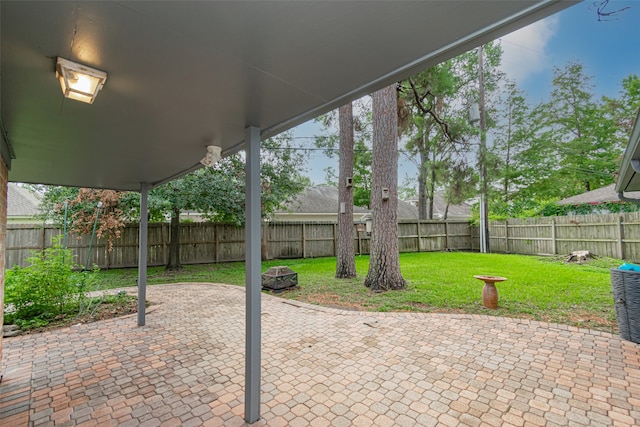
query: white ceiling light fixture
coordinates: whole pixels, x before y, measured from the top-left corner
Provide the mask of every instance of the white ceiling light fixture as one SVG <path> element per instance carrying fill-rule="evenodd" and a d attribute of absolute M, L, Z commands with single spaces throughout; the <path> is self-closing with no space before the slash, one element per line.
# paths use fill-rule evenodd
<path fill-rule="evenodd" d="M 91 104 L 93 103 L 98 93 L 102 88 L 106 80 L 107 76 L 106 72 L 98 70 L 58 57 L 56 65 L 56 75 L 60 83 L 64 97 Z"/>
<path fill-rule="evenodd" d="M 208 145 L 207 150 L 205 157 L 199 162 L 207 167 L 213 166 L 216 162 L 220 160 L 222 156 L 221 155 L 222 148 L 220 146 Z"/>

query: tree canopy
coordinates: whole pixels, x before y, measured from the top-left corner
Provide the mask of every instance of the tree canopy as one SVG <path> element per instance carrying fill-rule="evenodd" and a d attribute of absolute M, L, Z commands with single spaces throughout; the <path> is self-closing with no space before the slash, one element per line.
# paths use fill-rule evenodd
<path fill-rule="evenodd" d="M 212 167 L 200 169 L 151 190 L 149 194 L 149 217 L 151 221 L 165 221 L 172 218 L 179 224 L 180 213 L 190 210 L 196 211 L 208 220 L 241 224 L 245 222 L 245 184 L 244 153 L 239 153 L 222 159 Z M 98 201 L 103 202 L 97 225 L 97 237 L 117 238 L 124 223 L 139 220 L 139 193 L 51 186 L 38 186 L 37 190 L 44 194 L 41 206 L 42 218 L 63 226 L 66 202 L 69 229 L 80 234 L 87 234 L 91 232 Z M 302 190 L 310 182 L 304 175 L 304 156 L 291 148 L 291 133 L 284 133 L 262 142 L 261 161 L 262 215 L 267 217 Z"/>
<path fill-rule="evenodd" d="M 640 104 L 640 78 L 635 74 L 622 79 L 620 96 L 613 98 L 596 96 L 592 78 L 580 62 L 570 62 L 554 69 L 550 97 L 535 105 L 524 92 L 500 70 L 501 52 L 499 44 L 486 44 L 485 67 L 487 150 L 483 160 L 487 171 L 489 212 L 492 217 L 509 217 L 539 215 L 549 212 L 549 203 L 612 183 Z M 403 155 L 415 162 L 417 173 L 413 176 L 406 176 L 400 192 L 418 196 L 420 219 L 432 218 L 432 206 L 435 191 L 444 190 L 447 203 L 460 203 L 477 197 L 478 169 L 477 159 L 479 130 L 469 123 L 469 109 L 478 93 L 478 62 L 476 53 L 472 51 L 425 70 L 400 83 L 400 101 L 407 114 L 400 118 L 402 133 L 400 144 L 404 145 Z M 371 174 L 371 112 L 369 97 L 354 103 L 354 205 L 370 208 Z M 329 157 L 337 155 L 336 111 L 317 119 L 324 125 L 322 135 L 316 138 L 316 146 L 325 149 Z M 336 173 L 329 168 L 326 180 L 329 184 L 337 185 Z"/>

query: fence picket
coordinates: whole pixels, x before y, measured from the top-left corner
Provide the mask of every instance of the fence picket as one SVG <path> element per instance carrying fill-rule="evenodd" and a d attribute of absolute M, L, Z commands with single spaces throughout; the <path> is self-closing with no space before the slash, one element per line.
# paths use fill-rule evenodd
<path fill-rule="evenodd" d="M 334 222 L 273 222 L 263 225 L 263 258 L 276 259 L 329 256 L 337 256 L 337 235 Z M 181 223 L 181 261 L 186 264 L 213 263 L 244 260 L 244 228 L 233 224 L 207 223 Z M 471 250 L 471 238 L 468 221 L 418 221 L 399 222 L 399 239 L 403 244 L 402 251 L 432 251 L 445 250 L 450 247 L 456 250 Z M 60 230 L 52 226 L 26 225 L 9 224 L 7 228 L 6 263 L 8 269 L 15 265 L 25 266 L 30 253 L 51 245 L 51 236 L 61 234 Z M 108 253 L 106 239 L 95 239 L 90 260 L 101 268 L 112 268 L 135 267 L 138 261 L 138 224 L 126 225 L 119 239 L 115 241 L 113 252 Z M 165 265 L 168 256 L 168 248 L 170 233 L 168 223 L 149 224 L 149 266 Z M 88 236 L 69 235 L 67 245 L 75 256 L 78 264 L 84 265 L 88 256 Z M 357 254 L 368 254 L 370 236 L 363 232 L 356 231 Z M 421 227 L 426 227 L 424 233 Z"/>
<path fill-rule="evenodd" d="M 492 252 L 542 255 L 567 254 L 575 250 L 587 250 L 596 255 L 640 261 L 640 213 L 613 214 L 517 219 L 490 222 L 490 235 Z M 337 234 L 333 222 L 271 222 L 263 226 L 263 257 L 270 259 L 335 256 L 337 251 Z M 195 223 L 182 223 L 181 228 L 181 250 L 185 264 L 235 261 L 244 260 L 244 228 L 233 224 Z M 473 227 L 466 221 L 403 221 L 398 224 L 400 248 L 402 252 L 457 250 L 478 250 L 478 239 L 477 227 Z M 59 229 L 49 226 L 7 224 L 6 266 L 25 265 L 30 253 L 51 245 L 52 237 L 62 233 Z M 138 260 L 138 225 L 132 224 L 125 227 L 120 239 L 116 240 L 112 254 L 107 252 L 106 239 L 96 239 L 90 259 L 101 268 L 136 267 Z M 169 228 L 167 224 L 149 224 L 149 266 L 165 265 L 168 254 Z M 69 235 L 66 243 L 76 257 L 76 262 L 82 266 L 87 261 L 89 237 Z M 368 254 L 371 237 L 362 231 L 354 230 L 358 254 Z"/>

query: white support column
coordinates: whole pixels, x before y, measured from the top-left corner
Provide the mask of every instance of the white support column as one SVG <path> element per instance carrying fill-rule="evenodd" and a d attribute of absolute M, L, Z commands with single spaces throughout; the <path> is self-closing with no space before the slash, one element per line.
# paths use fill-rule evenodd
<path fill-rule="evenodd" d="M 145 326 L 146 308 L 146 295 L 147 273 L 148 227 L 148 191 L 149 185 L 146 183 L 141 183 L 140 196 L 140 210 L 139 233 L 138 282 L 138 327 Z"/>
<path fill-rule="evenodd" d="M 485 198 L 485 194 L 481 192 L 480 197 L 480 225 L 479 229 L 480 233 L 480 253 L 488 253 L 488 225 L 487 210 L 487 206 Z M 484 186 L 482 178 L 481 179 L 481 187 Z"/>
<path fill-rule="evenodd" d="M 246 170 L 246 195 L 245 258 L 246 288 L 246 342 L 245 365 L 245 421 L 252 424 L 260 419 L 261 349 L 261 212 L 260 169 L 260 129 L 254 126 L 245 128 Z"/>

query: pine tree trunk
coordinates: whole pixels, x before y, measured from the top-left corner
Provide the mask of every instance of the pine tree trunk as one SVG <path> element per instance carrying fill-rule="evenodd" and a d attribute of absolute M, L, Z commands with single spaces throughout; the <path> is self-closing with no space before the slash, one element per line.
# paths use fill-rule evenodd
<path fill-rule="evenodd" d="M 435 190 L 435 186 L 436 174 L 434 169 L 432 167 L 431 172 L 431 179 L 429 183 L 429 190 L 430 198 L 429 196 L 428 214 L 428 218 L 429 220 L 433 220 L 434 208 Z"/>
<path fill-rule="evenodd" d="M 422 148 L 419 153 L 420 158 L 420 162 L 418 178 L 418 214 L 419 220 L 423 221 L 428 219 L 427 210 L 427 176 L 428 172 L 427 163 L 427 157 L 424 148 Z M 424 141 L 422 146 L 424 147 Z"/>
<path fill-rule="evenodd" d="M 168 260 L 167 264 L 166 269 L 171 270 L 176 270 L 181 268 L 180 260 L 179 247 L 179 231 L 180 233 L 179 224 L 180 209 L 173 209 L 170 226 L 170 238 Z"/>
<path fill-rule="evenodd" d="M 356 277 L 354 240 L 353 233 L 353 186 L 352 179 L 353 175 L 354 153 L 353 117 L 352 104 L 350 103 L 339 108 L 340 137 L 339 150 L 339 177 L 338 188 L 339 194 L 338 217 L 338 247 L 336 273 L 336 278 L 351 278 Z"/>
<path fill-rule="evenodd" d="M 397 137 L 397 116 L 396 85 L 394 84 L 375 92 L 372 96 L 373 112 L 373 147 L 371 204 L 373 208 L 370 263 L 365 285 L 373 291 L 383 291 L 399 289 L 403 289 L 406 283 L 400 272 L 397 224 L 397 164 L 398 160 Z"/>
<path fill-rule="evenodd" d="M 420 221 L 424 221 L 428 219 L 427 209 L 428 201 L 426 188 L 426 184 L 423 179 L 422 169 L 419 173 L 418 192 L 418 217 Z"/>

